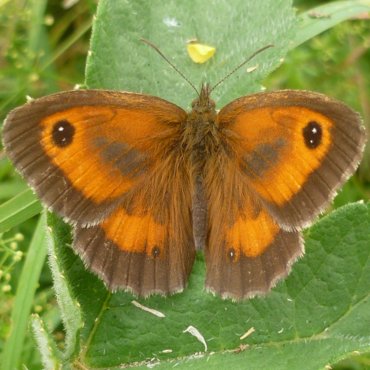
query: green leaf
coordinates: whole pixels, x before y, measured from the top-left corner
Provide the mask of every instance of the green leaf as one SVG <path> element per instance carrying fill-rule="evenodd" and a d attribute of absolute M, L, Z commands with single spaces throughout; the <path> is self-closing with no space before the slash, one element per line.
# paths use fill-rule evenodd
<path fill-rule="evenodd" d="M 259 346 L 251 346 L 247 348 L 242 352 L 238 348 L 232 351 L 228 351 L 206 355 L 197 355 L 180 359 L 170 360 L 155 366 L 156 369 L 201 369 L 199 370 L 208 369 L 262 370 L 271 369 L 277 370 L 298 369 L 313 370 L 322 369 L 329 364 L 327 361 L 329 352 L 334 359 L 336 353 L 340 352 L 338 348 L 343 348 L 343 340 L 333 339 L 320 340 L 318 339 L 314 341 L 305 340 L 282 343 L 272 343 Z M 351 348 L 357 348 L 358 340 L 347 338 L 348 351 Z M 150 363 L 157 364 L 153 361 L 136 368 L 147 369 Z"/>
<path fill-rule="evenodd" d="M 0 205 L 0 233 L 8 230 L 15 226 L 40 213 L 42 209 L 42 207 L 40 203 L 30 188 L 25 190 L 13 198 L 6 202 Z"/>
<path fill-rule="evenodd" d="M 42 215 L 40 218 L 29 247 L 18 285 L 11 316 L 11 327 L 9 337 L 5 344 L 1 360 L 2 370 L 8 370 L 18 368 L 22 351 L 23 344 L 34 296 L 38 283 L 41 271 L 46 257 L 45 232 L 45 215 Z"/>

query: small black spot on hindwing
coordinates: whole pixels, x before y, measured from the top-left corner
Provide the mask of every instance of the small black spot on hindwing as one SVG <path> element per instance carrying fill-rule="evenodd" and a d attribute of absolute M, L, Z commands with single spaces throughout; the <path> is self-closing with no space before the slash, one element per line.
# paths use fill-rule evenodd
<path fill-rule="evenodd" d="M 318 147 L 321 143 L 322 139 L 322 128 L 321 126 L 318 122 L 314 121 L 310 121 L 303 129 L 302 131 L 305 143 L 306 146 L 310 149 L 314 149 Z"/>
<path fill-rule="evenodd" d="M 160 248 L 158 246 L 154 246 L 151 252 L 153 257 L 155 258 L 159 257 L 160 253 Z"/>
<path fill-rule="evenodd" d="M 236 253 L 234 248 L 229 248 L 228 252 L 227 253 L 228 257 L 231 263 L 232 262 L 234 261 L 236 257 Z"/>
<path fill-rule="evenodd" d="M 60 120 L 55 123 L 52 130 L 52 136 L 54 144 L 59 147 L 65 147 L 71 144 L 72 143 L 75 132 L 75 128 L 69 121 L 65 120 Z"/>

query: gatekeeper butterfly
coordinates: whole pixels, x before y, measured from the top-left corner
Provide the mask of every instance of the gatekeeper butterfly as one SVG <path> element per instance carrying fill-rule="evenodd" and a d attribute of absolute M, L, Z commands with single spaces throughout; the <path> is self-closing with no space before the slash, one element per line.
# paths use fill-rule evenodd
<path fill-rule="evenodd" d="M 307 91 L 286 90 L 253 94 L 233 101 L 217 112 L 210 94 L 212 90 L 208 84 L 203 84 L 189 112 L 158 97 L 128 92 L 96 90 L 79 90 L 63 92 L 37 99 L 13 110 L 6 119 L 3 131 L 4 146 L 9 157 L 47 207 L 66 219 L 74 228 L 73 248 L 82 258 L 86 266 L 100 277 L 110 290 L 125 289 L 141 296 L 159 293 L 164 295 L 182 291 L 186 285 L 194 261 L 196 250 L 204 250 L 207 270 L 205 288 L 226 298 L 241 299 L 265 293 L 290 271 L 292 265 L 304 252 L 301 230 L 311 224 L 334 196 L 337 190 L 355 170 L 361 158 L 366 136 L 359 115 L 342 103 L 321 94 Z"/>

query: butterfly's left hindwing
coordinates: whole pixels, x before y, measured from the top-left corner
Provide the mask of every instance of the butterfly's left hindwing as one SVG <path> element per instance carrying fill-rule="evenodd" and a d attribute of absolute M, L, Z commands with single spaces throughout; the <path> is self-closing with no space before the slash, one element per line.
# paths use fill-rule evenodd
<path fill-rule="evenodd" d="M 209 189 L 209 196 L 211 200 L 209 207 L 209 237 L 205 253 L 207 266 L 206 287 L 209 291 L 219 294 L 224 298 L 231 298 L 237 300 L 265 293 L 273 287 L 278 280 L 288 275 L 292 264 L 304 253 L 303 243 L 299 231 L 286 231 L 281 228 L 257 199 L 253 197 L 253 193 L 245 194 L 239 193 L 239 204 L 234 204 L 231 197 L 243 187 L 240 176 L 234 174 L 233 180 L 229 177 L 233 174 L 227 172 L 223 174 L 228 176 L 228 180 Z"/>
<path fill-rule="evenodd" d="M 284 231 L 276 222 L 250 187 L 246 177 L 239 167 L 234 155 L 227 149 L 215 157 L 211 157 L 205 168 L 204 187 L 208 200 L 208 237 L 205 252 L 207 269 L 206 278 L 206 290 L 219 294 L 224 298 L 231 298 L 237 300 L 250 297 L 267 292 L 281 278 L 287 275 L 293 262 L 303 254 L 303 246 L 299 232 Z M 227 137 L 223 144 L 227 147 Z"/>
<path fill-rule="evenodd" d="M 188 170 L 189 164 L 185 163 L 183 156 L 175 150 L 167 154 L 153 169 L 151 175 L 147 176 L 143 185 L 108 217 L 99 225 L 91 227 L 77 226 L 75 230 L 74 247 L 82 257 L 87 267 L 101 276 L 111 290 L 124 288 L 141 296 L 147 296 L 154 293 L 167 294 L 182 291 L 186 285 L 195 257 L 195 249 L 192 231 L 191 204 L 191 179 Z"/>

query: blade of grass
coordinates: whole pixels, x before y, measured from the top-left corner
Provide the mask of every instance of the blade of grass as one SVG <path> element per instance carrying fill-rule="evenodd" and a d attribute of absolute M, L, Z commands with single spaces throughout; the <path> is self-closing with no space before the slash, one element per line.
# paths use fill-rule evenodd
<path fill-rule="evenodd" d="M 6 200 L 11 198 L 15 196 L 21 192 L 26 190 L 27 187 L 26 187 L 25 183 L 18 181 L 7 181 L 3 183 L 0 183 L 0 200 Z"/>
<path fill-rule="evenodd" d="M 370 11 L 370 0 L 356 0 L 354 1 L 339 1 L 333 2 L 310 9 L 310 10 L 299 15 L 299 19 L 300 21 L 294 38 L 291 44 L 291 50 L 297 46 L 339 23 L 350 19 Z"/>
<path fill-rule="evenodd" d="M 42 66 L 41 69 L 45 69 L 53 63 L 81 38 L 85 33 L 89 31 L 92 25 L 92 19 L 91 21 L 90 19 L 85 22 L 74 32 L 64 41 L 59 44 L 57 49 L 56 50 Z"/>
<path fill-rule="evenodd" d="M 50 44 L 53 50 L 58 47 L 58 46 L 65 38 L 67 30 L 74 29 L 73 33 L 77 32 L 83 25 L 87 21 L 93 22 L 92 21 L 93 12 L 90 17 L 86 17 L 86 14 L 88 6 L 86 3 L 80 3 L 79 6 L 75 7 L 73 11 L 67 11 L 60 17 L 58 17 L 58 22 L 50 29 L 49 36 Z M 86 19 L 81 23 L 80 18 Z"/>
<path fill-rule="evenodd" d="M 45 51 L 45 41 L 44 20 L 47 3 L 47 0 L 32 0 L 30 8 L 32 15 L 32 21 L 30 25 L 28 40 L 28 48 L 30 52 L 34 53 L 36 57 L 40 51 L 43 50 L 46 52 L 50 51 L 47 48 Z M 33 59 L 30 59 L 30 62 L 33 63 Z"/>
<path fill-rule="evenodd" d="M 31 189 L 27 189 L 15 197 L 4 203 L 0 207 L 0 233 L 6 231 L 19 224 L 36 215 L 41 212 L 42 208 L 40 203 L 34 194 Z"/>
<path fill-rule="evenodd" d="M 11 325 L 10 334 L 5 344 L 2 356 L 2 370 L 12 370 L 18 368 L 23 346 L 25 336 L 34 296 L 38 283 L 40 275 L 45 259 L 47 251 L 45 238 L 46 224 L 46 217 L 44 212 L 39 220 L 34 234 L 29 247 L 18 285 L 11 317 Z"/>

